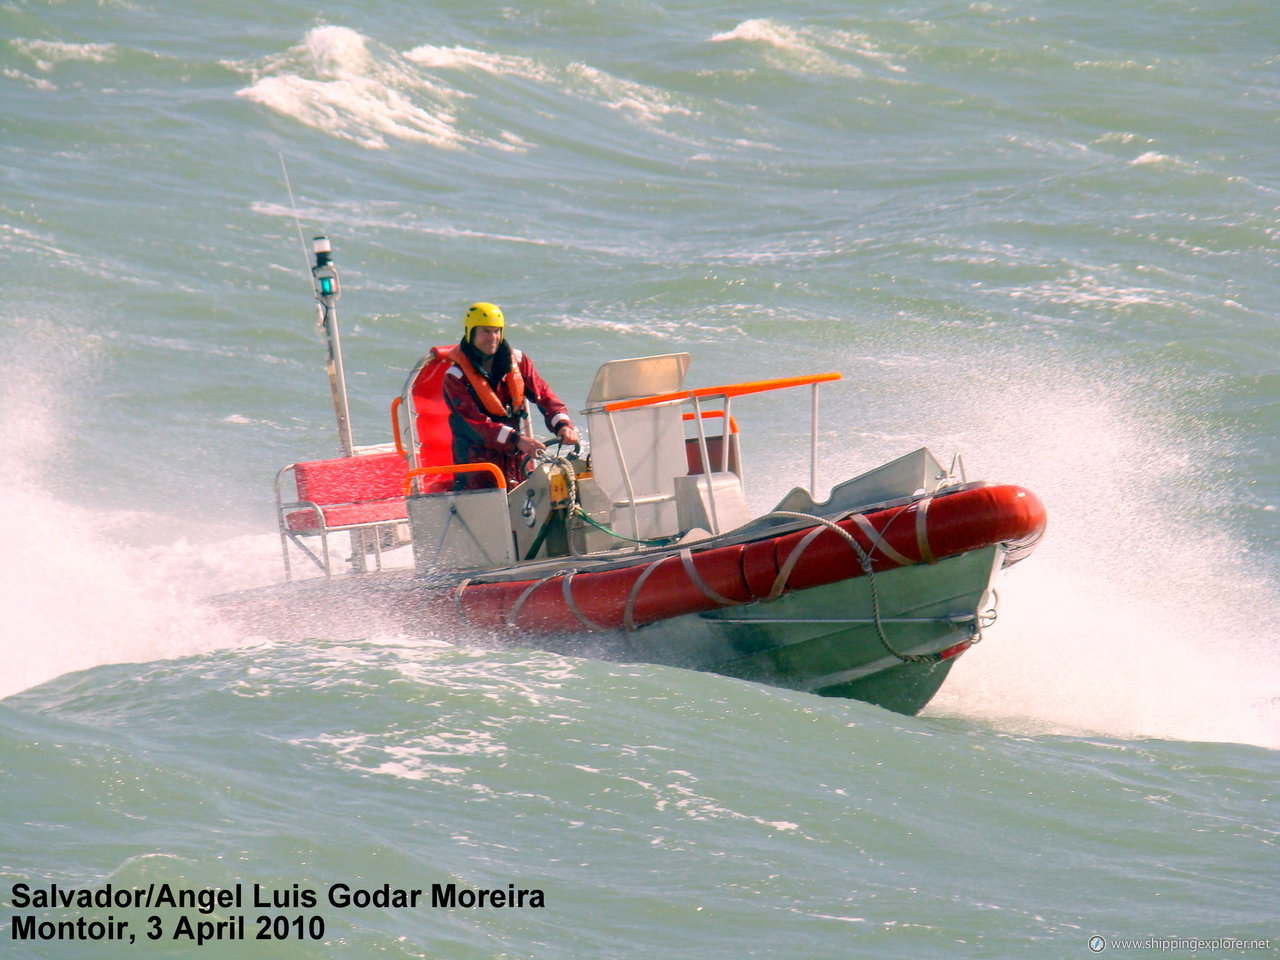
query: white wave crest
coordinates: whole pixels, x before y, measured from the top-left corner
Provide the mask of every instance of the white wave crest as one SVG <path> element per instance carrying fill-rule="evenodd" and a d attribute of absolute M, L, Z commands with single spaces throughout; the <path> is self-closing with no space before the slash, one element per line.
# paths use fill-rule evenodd
<path fill-rule="evenodd" d="M 895 62 L 891 56 L 874 44 L 869 36 L 856 32 L 815 27 L 797 29 L 770 19 L 759 18 L 743 21 L 731 30 L 715 34 L 710 39 L 711 43 L 738 42 L 755 44 L 764 49 L 766 61 L 771 67 L 808 73 L 854 78 L 863 76 L 863 70 L 857 65 L 841 60 L 838 56 L 851 54 L 894 72 L 903 72 L 905 68 Z"/>
<path fill-rule="evenodd" d="M 309 30 L 302 45 L 258 67 L 243 68 L 256 78 L 252 84 L 236 94 L 314 128 L 372 149 L 387 149 L 393 140 L 420 142 L 447 149 L 459 149 L 469 145 L 484 144 L 508 150 L 520 147 L 509 137 L 495 140 L 464 134 L 459 128 L 455 104 L 466 96 L 459 91 L 434 84 L 395 52 L 373 48 L 366 38 L 350 28 L 327 25 Z"/>
<path fill-rule="evenodd" d="M 512 75 L 543 80 L 549 72 L 539 67 L 535 61 L 522 57 L 472 49 L 458 46 L 442 47 L 431 45 L 421 45 L 405 52 L 405 58 L 426 68 L 437 69 L 476 70 L 495 75 Z"/>
<path fill-rule="evenodd" d="M 635 119 L 650 124 L 672 114 L 691 116 L 693 111 L 672 101 L 668 95 L 654 88 L 619 78 L 584 64 L 571 64 L 568 74 L 571 82 L 571 90 L 602 98 L 605 106 L 629 115 Z"/>
<path fill-rule="evenodd" d="M 572 62 L 556 66 L 525 57 L 466 48 L 422 45 L 407 52 L 404 57 L 425 68 L 435 70 L 477 71 L 496 76 L 508 76 L 532 81 L 557 90 L 580 101 L 600 104 L 640 124 L 651 125 L 670 115 L 691 116 L 693 111 L 675 100 L 666 92 L 651 86 L 624 79 L 584 63 Z"/>
<path fill-rule="evenodd" d="M 805 49 L 805 45 L 800 39 L 799 32 L 767 19 L 751 19 L 738 24 L 733 30 L 719 33 L 712 36 L 712 42 L 720 42 L 738 40 L 753 42 L 762 42 L 782 48 Z"/>
<path fill-rule="evenodd" d="M 1176 168 L 1187 167 L 1185 163 L 1177 159 L 1153 150 L 1149 150 L 1141 154 L 1130 161 L 1130 166 L 1150 166 Z"/>
<path fill-rule="evenodd" d="M 46 73 L 50 72 L 60 63 L 76 61 L 94 63 L 107 63 L 115 57 L 116 49 L 113 44 L 93 43 L 74 43 L 32 39 L 16 38 L 10 41 L 10 46 L 18 53 L 31 59 L 39 70 Z"/>

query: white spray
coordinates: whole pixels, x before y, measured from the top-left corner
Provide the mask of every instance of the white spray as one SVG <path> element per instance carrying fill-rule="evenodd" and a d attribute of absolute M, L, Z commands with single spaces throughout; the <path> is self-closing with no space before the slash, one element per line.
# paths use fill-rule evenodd
<path fill-rule="evenodd" d="M 5 550 L 0 551 L 0 660 L 0 696 L 6 696 L 65 673 L 109 662 L 141 661 L 188 654 L 236 643 L 240 639 L 216 622 L 195 597 L 230 574 L 228 544 L 201 551 L 184 539 L 165 547 L 128 546 L 131 531 L 149 525 L 151 519 L 141 514 L 105 510 L 93 506 L 94 484 L 81 478 L 72 489 L 86 493 L 75 505 L 50 491 L 69 476 L 66 453 L 74 439 L 75 409 L 85 401 L 86 377 L 93 366 L 94 342 L 81 331 L 37 320 L 9 321 L 0 380 L 0 493 L 6 508 Z M 262 552 L 256 542 L 237 545 L 241 555 Z M 66 391 L 69 384 L 81 384 L 75 394 Z"/>
<path fill-rule="evenodd" d="M 1049 530 L 1037 553 L 1001 578 L 999 621 L 983 643 L 961 659 L 928 713 L 979 719 L 1020 731 L 1234 741 L 1280 748 L 1280 607 L 1273 570 L 1243 555 L 1238 536 L 1202 504 L 1204 470 L 1215 458 L 1232 455 L 1225 442 L 1161 412 L 1159 395 L 1134 383 L 1132 376 L 1072 357 L 973 356 L 965 362 L 913 344 L 895 361 L 893 352 L 849 360 L 849 368 L 863 371 L 852 403 L 866 402 L 868 428 L 839 460 L 852 470 L 926 443 L 944 460 L 962 451 L 971 478 L 1017 483 L 1036 491 L 1049 511 Z M 1234 491 L 1214 491 L 1219 501 Z"/>

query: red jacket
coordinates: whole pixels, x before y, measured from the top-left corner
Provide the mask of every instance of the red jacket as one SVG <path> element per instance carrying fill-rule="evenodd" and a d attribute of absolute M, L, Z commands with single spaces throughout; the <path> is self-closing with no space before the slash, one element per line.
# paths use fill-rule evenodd
<path fill-rule="evenodd" d="M 523 480 L 522 459 L 517 446 L 525 410 L 512 411 L 512 416 L 499 417 L 488 412 L 462 369 L 455 361 L 444 377 L 444 398 L 450 410 L 449 422 L 453 433 L 453 457 L 455 463 L 491 462 L 497 465 L 512 487 Z M 555 434 L 561 426 L 572 423 L 567 407 L 538 373 L 527 355 L 503 342 L 492 364 L 488 382 L 502 404 L 510 407 L 511 395 L 505 372 L 509 367 L 504 361 L 504 351 L 523 377 L 525 397 L 534 403 L 543 414 L 548 432 Z M 492 486 L 491 478 L 482 473 L 458 474 L 454 489 L 472 489 Z"/>

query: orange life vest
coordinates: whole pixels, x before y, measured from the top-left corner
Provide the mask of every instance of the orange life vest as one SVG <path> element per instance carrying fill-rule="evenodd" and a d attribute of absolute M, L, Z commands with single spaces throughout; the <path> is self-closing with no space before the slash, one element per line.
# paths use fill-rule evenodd
<path fill-rule="evenodd" d="M 518 365 L 518 356 L 513 354 L 511 368 L 504 378 L 511 397 L 511 405 L 510 410 L 504 405 L 488 381 L 476 368 L 459 344 L 448 354 L 448 358 L 459 366 L 487 412 L 494 417 L 501 418 L 519 417 L 524 411 L 524 380 Z"/>

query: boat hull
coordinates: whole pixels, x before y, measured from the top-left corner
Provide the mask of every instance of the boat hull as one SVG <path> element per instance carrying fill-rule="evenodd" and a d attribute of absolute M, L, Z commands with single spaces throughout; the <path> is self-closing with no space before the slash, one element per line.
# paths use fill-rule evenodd
<path fill-rule="evenodd" d="M 922 710 L 945 679 L 955 658 L 979 638 L 994 601 L 992 584 L 999 570 L 1029 554 L 1046 526 L 1043 505 L 1022 487 L 978 486 L 916 498 L 862 514 L 803 518 L 686 546 L 597 558 L 560 558 L 541 564 L 423 577 L 404 570 L 290 584 L 229 600 L 258 623 L 254 629 L 275 634 L 269 623 L 329 636 L 337 624 L 354 624 L 363 635 L 380 630 L 463 638 L 480 635 L 486 642 L 624 662 L 645 662 L 703 671 L 814 694 L 863 700 L 906 714 Z"/>
<path fill-rule="evenodd" d="M 826 696 L 862 700 L 900 713 L 917 714 L 942 686 L 956 658 L 981 637 L 981 628 L 991 620 L 992 584 L 1006 555 L 1002 546 L 988 547 L 925 566 L 913 566 L 789 593 L 775 600 L 681 616 L 648 624 L 628 633 L 528 636 L 525 643 L 564 654 L 630 662 L 645 662 L 720 674 L 748 681 Z"/>

